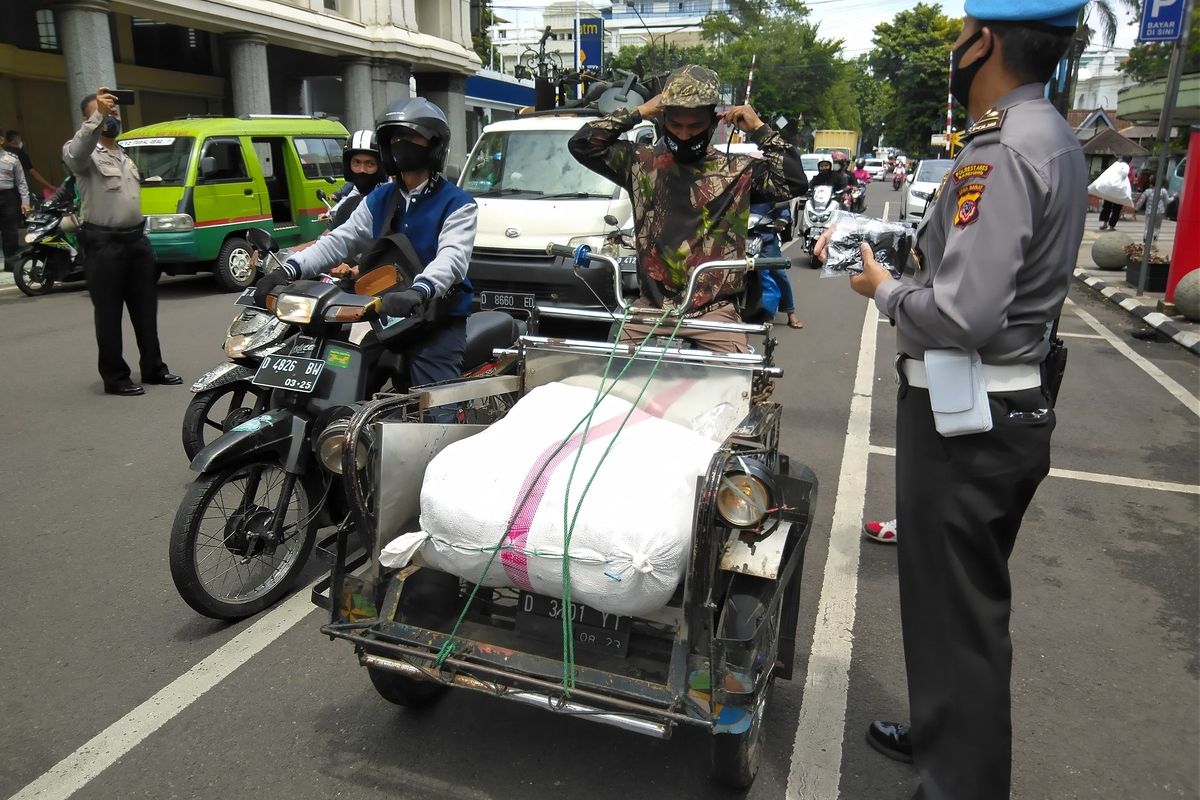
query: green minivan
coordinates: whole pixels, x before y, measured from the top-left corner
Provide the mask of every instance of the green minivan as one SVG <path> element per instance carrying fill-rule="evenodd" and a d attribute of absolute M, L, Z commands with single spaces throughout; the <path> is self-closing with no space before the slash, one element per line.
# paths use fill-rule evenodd
<path fill-rule="evenodd" d="M 153 124 L 128 131 L 117 140 L 138 166 L 142 183 L 141 207 L 147 219 L 147 234 L 161 269 L 170 275 L 212 270 L 223 289 L 236 292 L 252 284 L 256 277 L 245 235 L 248 228 L 262 228 L 284 247 L 316 238 L 325 228 L 317 218 L 326 209 L 317 196 L 318 189 L 330 190 L 343 183 L 342 151 L 349 132 L 338 121 L 305 116 L 251 115 L 239 118 L 189 118 Z"/>

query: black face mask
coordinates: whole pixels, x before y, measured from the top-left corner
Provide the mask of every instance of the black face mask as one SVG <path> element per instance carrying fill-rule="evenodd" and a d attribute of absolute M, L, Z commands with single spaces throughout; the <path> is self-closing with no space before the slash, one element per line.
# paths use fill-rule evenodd
<path fill-rule="evenodd" d="M 422 146 L 406 140 L 396 139 L 391 142 L 391 154 L 396 167 L 401 171 L 416 171 L 429 168 L 431 152 L 431 147 Z"/>
<path fill-rule="evenodd" d="M 361 195 L 365 196 L 379 185 L 381 176 L 378 170 L 376 173 L 370 174 L 363 172 L 351 172 L 351 182 Z"/>
<path fill-rule="evenodd" d="M 113 138 L 117 137 L 122 131 L 122 124 L 119 118 L 112 116 L 108 116 L 102 122 L 100 128 L 101 135 L 106 137 Z"/>
<path fill-rule="evenodd" d="M 993 49 L 989 48 L 985 54 L 966 67 L 960 67 L 959 63 L 967 50 L 982 37 L 982 27 L 952 52 L 950 77 L 949 81 L 951 96 L 964 108 L 968 107 L 969 94 L 970 86 L 979 70 L 991 55 Z"/>
<path fill-rule="evenodd" d="M 707 151 L 708 144 L 713 130 L 709 128 L 688 139 L 680 139 L 664 128 L 664 137 L 668 148 L 678 162 L 683 163 L 693 163 L 702 159 Z"/>

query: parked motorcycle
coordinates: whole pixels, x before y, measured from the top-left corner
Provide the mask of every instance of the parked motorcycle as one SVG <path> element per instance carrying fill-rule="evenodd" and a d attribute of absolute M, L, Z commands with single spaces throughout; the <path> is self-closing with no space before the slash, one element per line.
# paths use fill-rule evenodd
<path fill-rule="evenodd" d="M 18 288 L 29 297 L 46 294 L 58 283 L 84 280 L 85 275 L 82 252 L 76 234 L 78 223 L 73 204 L 69 199 L 59 202 L 47 203 L 27 215 L 25 241 L 28 247 L 14 272 L 14 280 Z"/>
<path fill-rule="evenodd" d="M 834 214 L 839 209 L 839 199 L 834 197 L 833 186 L 823 185 L 810 188 L 807 202 L 804 208 L 803 217 L 804 245 L 810 257 L 810 267 L 817 269 L 820 265 L 814 257 L 815 245 L 821 234 L 831 224 Z"/>
<path fill-rule="evenodd" d="M 379 294 L 408 285 L 420 267 L 410 260 L 398 260 L 366 270 L 356 281 L 354 293 L 344 291 L 337 284 L 304 280 L 275 288 L 266 302 L 275 318 L 297 329 L 289 347 L 263 355 L 251 382 L 271 393 L 268 410 L 225 431 L 196 455 L 191 466 L 199 475 L 189 485 L 171 528 L 169 554 L 171 575 L 182 598 L 195 610 L 209 617 L 232 620 L 251 616 L 282 598 L 302 570 L 313 547 L 318 528 L 341 521 L 346 515 L 345 499 L 340 488 L 342 434 L 357 405 L 389 382 L 407 391 L 403 349 L 429 324 L 417 317 L 381 319 Z M 470 375 L 499 374 L 513 362 L 493 356 L 494 349 L 511 347 L 520 332 L 515 320 L 499 311 L 474 314 L 467 324 L 464 364 Z M 261 257 L 277 249 L 267 233 L 254 229 L 247 238 Z M 349 329 L 356 322 L 370 322 L 373 331 L 358 341 L 353 341 Z M 477 410 L 480 418 L 502 415 L 507 408 L 493 405 Z M 368 451 L 364 444 L 359 464 L 365 467 Z"/>

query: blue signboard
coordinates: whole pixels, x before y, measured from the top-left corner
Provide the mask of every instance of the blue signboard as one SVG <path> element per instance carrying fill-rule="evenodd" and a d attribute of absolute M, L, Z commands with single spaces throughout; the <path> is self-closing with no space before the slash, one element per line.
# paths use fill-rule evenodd
<path fill-rule="evenodd" d="M 1138 39 L 1143 42 L 1154 42 L 1175 41 L 1181 38 L 1183 31 L 1186 0 L 1145 0 Z"/>
<path fill-rule="evenodd" d="M 598 72 L 602 69 L 603 55 L 603 18 L 585 18 L 579 20 L 578 27 L 576 69 Z"/>

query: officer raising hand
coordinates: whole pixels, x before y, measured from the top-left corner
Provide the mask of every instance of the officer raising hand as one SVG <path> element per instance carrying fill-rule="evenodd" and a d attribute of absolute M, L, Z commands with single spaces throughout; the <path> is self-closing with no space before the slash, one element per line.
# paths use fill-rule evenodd
<path fill-rule="evenodd" d="M 1010 796 L 1012 738 L 1010 688 L 1012 650 L 1009 635 L 1011 592 L 1008 563 L 1025 510 L 1050 467 L 1050 438 L 1055 425 L 1053 371 L 1042 367 L 1051 349 L 1051 330 L 1067 294 L 1085 222 L 1087 170 L 1077 137 L 1044 96 L 1043 88 L 1070 43 L 1082 0 L 966 0 L 963 30 L 952 51 L 950 90 L 973 118 L 965 143 L 916 235 L 921 268 L 912 278 L 893 279 L 864 246 L 864 269 L 850 284 L 896 323 L 901 379 L 897 405 L 896 492 L 898 507 L 898 570 L 911 725 L 877 721 L 868 728 L 867 741 L 888 757 L 915 762 L 921 779 L 916 797 L 943 800 L 1004 800 Z M 962 414 L 946 414 L 980 391 L 987 395 Z"/>

